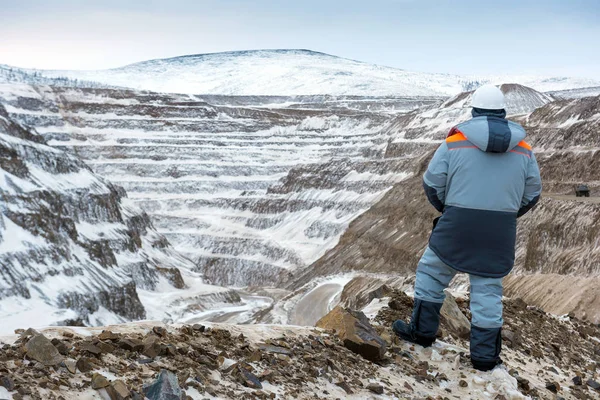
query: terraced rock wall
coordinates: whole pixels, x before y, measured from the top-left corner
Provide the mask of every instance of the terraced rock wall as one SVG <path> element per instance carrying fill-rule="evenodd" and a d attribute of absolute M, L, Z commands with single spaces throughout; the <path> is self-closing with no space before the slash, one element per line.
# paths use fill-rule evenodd
<path fill-rule="evenodd" d="M 164 235 L 177 251 L 194 261 L 196 269 L 211 283 L 229 286 L 276 286 L 291 279 L 296 269 L 310 264 L 335 244 L 350 222 L 377 201 L 395 183 L 407 177 L 405 158 L 383 156 L 390 136 L 385 128 L 391 119 L 389 110 L 409 110 L 438 100 L 425 98 L 387 99 L 382 103 L 376 99 L 293 97 L 285 104 L 283 98 L 169 95 L 123 90 L 77 89 L 5 85 L 0 88 L 0 99 L 13 117 L 36 128 L 54 147 L 66 150 L 84 159 L 95 172 L 127 190 L 130 201 L 147 212 L 160 234 Z M 377 111 L 366 111 L 370 103 Z"/>
<path fill-rule="evenodd" d="M 186 286 L 179 269 L 191 266 L 190 262 L 172 251 L 167 240 L 154 230 L 147 214 L 129 203 L 122 188 L 111 184 L 96 175 L 79 159 L 46 144 L 44 139 L 12 119 L 0 104 L 0 241 L 0 313 L 6 330 L 24 320 L 42 325 L 60 322 L 93 324 L 142 319 L 146 317 L 146 311 L 138 295 L 138 290 L 154 291 L 159 284 L 174 289 Z"/>

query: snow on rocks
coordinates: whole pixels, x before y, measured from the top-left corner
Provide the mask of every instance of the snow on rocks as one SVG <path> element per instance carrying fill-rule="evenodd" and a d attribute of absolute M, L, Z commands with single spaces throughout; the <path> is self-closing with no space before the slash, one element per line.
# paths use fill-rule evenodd
<path fill-rule="evenodd" d="M 427 381 L 443 378 L 445 388 L 464 393 L 461 398 L 495 398 L 500 395 L 507 399 L 548 398 L 554 391 L 565 398 L 597 398 L 600 394 L 583 388 L 583 381 L 597 376 L 600 357 L 600 351 L 597 344 L 600 333 L 598 326 L 578 320 L 559 319 L 536 308 L 528 306 L 521 300 L 506 300 L 504 304 L 505 329 L 521 339 L 510 342 L 505 341 L 501 355 L 505 363 L 489 372 L 477 372 L 472 368 L 468 355 L 468 338 L 464 339 L 450 329 L 447 320 L 443 320 L 437 342 L 430 348 L 425 349 L 394 338 L 389 351 L 403 359 L 414 360 L 420 368 L 415 372 L 417 380 Z M 380 332 L 388 330 L 395 319 L 408 319 L 412 310 L 412 299 L 401 292 L 395 291 L 390 300 L 388 309 L 382 309 L 375 319 L 374 326 Z M 462 314 L 468 314 L 468 301 L 462 300 L 457 304 Z M 588 332 L 585 337 L 578 332 Z"/>
<path fill-rule="evenodd" d="M 9 340 L 12 344 L 3 346 L 6 357 L 0 360 L 0 371 L 7 371 L 16 382 L 15 386 L 6 384 L 11 391 L 27 392 L 35 398 L 54 399 L 61 395 L 67 398 L 71 395 L 85 394 L 92 398 L 101 398 L 103 392 L 127 394 L 133 398 L 143 392 L 150 399 L 169 398 L 167 394 L 180 395 L 183 391 L 194 399 L 209 395 L 219 398 L 309 398 L 311 393 L 340 393 L 341 388 L 329 382 L 332 378 L 350 380 L 355 393 L 366 392 L 362 384 L 375 375 L 376 365 L 361 365 L 355 355 L 344 348 L 338 340 L 316 329 L 280 326 L 276 327 L 212 325 L 201 329 L 186 325 L 163 327 L 148 323 L 113 326 L 99 334 L 98 330 L 72 330 L 68 328 L 57 328 L 41 333 L 70 344 L 65 365 L 54 369 L 37 370 L 26 358 L 24 363 L 17 362 L 25 337 Z M 143 348 L 134 344 L 146 342 L 150 339 L 159 344 L 161 351 L 156 357 L 146 358 L 142 355 Z M 36 377 L 42 372 L 47 377 L 47 384 L 40 386 Z M 79 360 L 77 370 L 68 369 L 66 361 Z M 352 371 L 348 374 L 346 363 L 354 364 Z M 91 352 L 92 346 L 101 350 Z"/>
<path fill-rule="evenodd" d="M 107 182 L 94 173 L 77 157 L 46 145 L 43 138 L 11 118 L 0 104 L 0 194 L 3 200 L 0 205 L 0 316 L 3 323 L 0 330 L 11 331 L 24 322 L 39 327 L 60 323 L 95 325 L 146 318 L 146 309 L 138 294 L 138 290 L 172 292 L 191 286 L 195 288 L 194 296 L 217 291 L 209 285 L 195 285 L 202 280 L 200 276 L 184 272 L 193 267 L 191 262 L 172 250 L 167 240 L 155 231 L 147 214 L 127 202 L 123 190 Z M 153 317 L 166 318 L 164 310 L 170 305 L 163 302 L 152 310 Z"/>
<path fill-rule="evenodd" d="M 369 208 L 394 184 L 408 177 L 402 161 L 385 159 L 383 152 L 390 134 L 384 130 L 390 115 L 374 111 L 333 110 L 329 101 L 315 102 L 311 109 L 304 109 L 302 99 L 289 108 L 273 109 L 261 106 L 266 99 L 229 97 L 173 95 L 133 91 L 44 87 L 33 90 L 18 89 L 13 85 L 0 85 L 0 101 L 10 107 L 12 117 L 37 128 L 52 145 L 82 157 L 96 173 L 122 186 L 129 195 L 123 201 L 146 210 L 156 228 L 173 246 L 174 250 L 192 260 L 194 269 L 214 284 L 233 287 L 276 285 L 288 281 L 295 269 L 308 265 L 335 244 L 352 219 Z M 85 224 L 77 224 L 90 240 L 97 239 L 100 231 Z M 119 234 L 115 226 L 103 225 L 106 240 Z M 422 103 L 422 99 L 398 99 L 410 109 Z"/>

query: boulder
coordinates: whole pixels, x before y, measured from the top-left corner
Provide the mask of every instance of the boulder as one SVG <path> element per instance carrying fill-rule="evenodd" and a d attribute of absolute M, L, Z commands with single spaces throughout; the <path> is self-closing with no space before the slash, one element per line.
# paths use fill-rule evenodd
<path fill-rule="evenodd" d="M 113 332 L 108 330 L 104 330 L 98 335 L 98 339 L 101 340 L 118 340 L 120 336 L 117 334 L 113 333 Z"/>
<path fill-rule="evenodd" d="M 0 386 L 1 386 L 7 389 L 9 392 L 15 390 L 15 385 L 14 381 L 10 378 L 6 376 L 0 376 Z"/>
<path fill-rule="evenodd" d="M 76 365 L 77 363 L 73 360 L 65 360 L 63 364 L 64 364 L 65 368 L 71 373 L 74 374 L 76 373 L 77 365 Z"/>
<path fill-rule="evenodd" d="M 368 305 L 373 299 L 391 296 L 392 290 L 389 286 L 385 285 L 381 279 L 364 276 L 359 276 L 354 278 L 344 286 L 343 290 L 340 297 L 340 304 L 351 309 L 362 309 Z"/>
<path fill-rule="evenodd" d="M 123 349 L 125 350 L 137 352 L 142 351 L 144 348 L 144 344 L 141 340 L 134 338 L 121 338 L 118 342 L 118 346 Z"/>
<path fill-rule="evenodd" d="M 452 333 L 463 339 L 469 338 L 470 332 L 470 323 L 466 316 L 462 312 L 458 306 L 455 299 L 448 289 L 444 290 L 446 297 L 441 310 L 441 315 L 443 318 L 445 323 L 445 327 Z"/>
<path fill-rule="evenodd" d="M 160 337 L 164 337 L 167 336 L 167 331 L 164 327 L 156 326 L 154 327 L 153 328 L 153 332 Z"/>
<path fill-rule="evenodd" d="M 111 400 L 126 400 L 131 398 L 131 393 L 125 383 L 121 380 L 117 380 L 109 384 L 111 385 L 105 388 Z"/>
<path fill-rule="evenodd" d="M 21 338 L 24 339 L 34 336 L 42 334 L 36 330 L 32 328 L 29 328 L 26 330 L 19 329 L 15 330 L 15 333 L 20 334 Z"/>
<path fill-rule="evenodd" d="M 354 393 L 351 388 L 346 381 L 342 380 L 343 381 L 336 382 L 336 385 L 343 389 L 346 393 L 350 395 Z"/>
<path fill-rule="evenodd" d="M 210 368 L 211 369 L 217 369 L 219 366 L 217 362 L 217 361 L 206 355 L 200 355 L 196 361 L 200 364 L 204 365 Z"/>
<path fill-rule="evenodd" d="M 521 343 L 521 338 L 519 334 L 513 331 L 507 329 L 503 329 L 501 334 L 502 338 L 509 347 L 513 348 L 517 346 Z"/>
<path fill-rule="evenodd" d="M 102 375 L 98 373 L 94 373 L 92 377 L 92 388 L 96 390 L 103 388 L 105 388 L 110 385 L 109 384 L 108 380 Z"/>
<path fill-rule="evenodd" d="M 83 343 L 80 347 L 80 351 L 91 353 L 92 355 L 97 356 L 101 354 L 102 350 L 98 347 L 94 345 L 91 343 Z"/>
<path fill-rule="evenodd" d="M 60 354 L 57 348 L 53 345 L 51 341 L 42 334 L 39 333 L 32 336 L 25 346 L 27 356 L 47 366 L 54 366 L 59 364 L 63 361 L 63 357 Z"/>
<path fill-rule="evenodd" d="M 546 385 L 546 389 L 547 389 L 553 393 L 557 393 L 561 389 L 559 383 L 555 382 L 547 382 Z"/>
<path fill-rule="evenodd" d="M 257 376 L 251 372 L 242 367 L 238 365 L 234 370 L 234 374 L 237 378 L 240 383 L 249 388 L 254 389 L 262 389 L 262 384 Z"/>
<path fill-rule="evenodd" d="M 153 359 L 158 356 L 162 353 L 163 347 L 160 342 L 157 336 L 152 335 L 147 337 L 143 342 L 144 347 L 142 353 L 146 356 Z"/>
<path fill-rule="evenodd" d="M 112 353 L 116 350 L 115 346 L 108 342 L 104 342 L 100 341 L 95 345 L 104 353 Z"/>
<path fill-rule="evenodd" d="M 283 347 L 267 344 L 260 344 L 258 349 L 268 352 L 278 354 L 291 355 L 292 351 Z"/>
<path fill-rule="evenodd" d="M 595 390 L 600 391 L 600 383 L 592 379 L 589 379 L 586 383 L 589 387 Z"/>
<path fill-rule="evenodd" d="M 167 370 L 163 369 L 160 372 L 156 380 L 151 385 L 144 385 L 143 392 L 146 398 L 150 400 L 181 400 L 182 395 L 182 391 L 179 385 L 177 376 L 173 373 Z"/>
<path fill-rule="evenodd" d="M 51 343 L 56 347 L 60 354 L 65 356 L 69 354 L 71 346 L 67 343 L 66 343 L 56 338 L 51 340 Z"/>
<path fill-rule="evenodd" d="M 316 326 L 325 329 L 334 330 L 343 343 L 345 347 L 371 361 L 378 361 L 383 359 L 386 351 L 386 342 L 381 338 L 370 324 L 368 319 L 362 312 L 349 310 L 342 307 L 338 306 L 318 321 Z"/>
<path fill-rule="evenodd" d="M 77 370 L 78 368 L 80 372 L 85 373 L 90 371 L 94 369 L 94 367 L 91 363 L 88 358 L 84 357 L 82 357 L 77 360 L 76 364 Z"/>
<path fill-rule="evenodd" d="M 367 385 L 367 389 L 372 392 L 379 395 L 382 395 L 384 391 L 384 389 L 382 385 L 378 383 L 370 383 Z"/>

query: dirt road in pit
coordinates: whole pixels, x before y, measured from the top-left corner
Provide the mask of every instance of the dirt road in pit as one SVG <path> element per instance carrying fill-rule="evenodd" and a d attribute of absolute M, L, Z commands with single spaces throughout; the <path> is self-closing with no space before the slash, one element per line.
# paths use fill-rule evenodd
<path fill-rule="evenodd" d="M 542 198 L 545 197 L 552 198 L 552 199 L 565 201 L 570 200 L 583 202 L 590 203 L 600 203 L 600 197 L 577 197 L 574 195 L 566 195 L 546 193 L 542 193 Z"/>
<path fill-rule="evenodd" d="M 235 323 L 247 323 L 253 314 L 270 306 L 274 303 L 271 297 L 253 295 L 242 293 L 239 294 L 242 302 L 240 306 L 233 305 L 224 307 L 220 309 L 208 310 L 190 318 L 180 321 L 187 324 L 191 324 L 204 322 Z"/>
<path fill-rule="evenodd" d="M 339 297 L 344 286 L 337 283 L 326 283 L 305 294 L 296 305 L 292 313 L 290 320 L 291 324 L 296 325 L 313 326 L 322 317 L 330 311 L 329 305 L 336 302 L 334 300 Z"/>

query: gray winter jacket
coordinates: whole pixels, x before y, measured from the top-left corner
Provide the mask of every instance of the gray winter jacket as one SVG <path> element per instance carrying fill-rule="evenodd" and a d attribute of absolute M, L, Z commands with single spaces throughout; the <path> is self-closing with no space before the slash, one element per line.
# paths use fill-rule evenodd
<path fill-rule="evenodd" d="M 514 266 L 516 233 L 516 220 L 532 208 L 539 200 L 542 188 L 539 169 L 531 147 L 524 140 L 526 133 L 520 125 L 505 119 L 505 112 L 474 109 L 472 119 L 458 125 L 451 130 L 446 140 L 437 150 L 423 178 L 424 187 L 429 200 L 436 209 L 443 213 L 432 233 L 429 245 L 442 261 L 456 270 L 486 277 L 502 277 L 508 274 Z"/>

